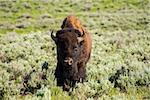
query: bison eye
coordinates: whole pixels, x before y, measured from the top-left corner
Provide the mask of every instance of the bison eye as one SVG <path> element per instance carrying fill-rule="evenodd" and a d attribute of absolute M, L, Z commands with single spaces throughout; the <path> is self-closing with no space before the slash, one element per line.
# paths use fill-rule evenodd
<path fill-rule="evenodd" d="M 80 44 L 80 46 L 82 46 L 84 42 L 85 41 L 81 41 Z"/>
<path fill-rule="evenodd" d="M 73 49 L 76 53 L 78 50 L 78 48 L 77 47 L 73 47 Z"/>

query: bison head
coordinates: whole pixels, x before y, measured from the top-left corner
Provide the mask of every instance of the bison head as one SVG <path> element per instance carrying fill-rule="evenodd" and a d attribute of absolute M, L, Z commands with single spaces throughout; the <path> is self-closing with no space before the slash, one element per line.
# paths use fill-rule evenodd
<path fill-rule="evenodd" d="M 78 61 L 83 50 L 83 35 L 85 34 L 81 33 L 80 32 L 80 31 L 76 29 L 69 28 L 67 29 L 68 28 L 57 31 L 56 36 L 53 35 L 53 33 L 51 33 L 51 36 L 57 46 L 57 59 L 60 66 L 62 70 L 61 73 L 63 73 L 61 77 L 63 77 L 65 79 L 74 79 L 76 78 L 75 74 L 76 75 L 78 71 L 77 65 L 77 61 Z"/>

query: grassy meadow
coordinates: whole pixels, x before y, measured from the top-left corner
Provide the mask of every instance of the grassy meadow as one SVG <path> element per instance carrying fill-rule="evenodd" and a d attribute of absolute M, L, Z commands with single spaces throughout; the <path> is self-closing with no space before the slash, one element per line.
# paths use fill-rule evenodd
<path fill-rule="evenodd" d="M 150 100 L 150 0 L 0 0 L 0 100 Z M 56 58 L 56 46 L 50 36 L 50 29 L 55 31 L 59 30 L 63 20 L 66 16 L 71 14 L 76 15 L 89 32 L 92 34 L 92 39 L 93 41 L 91 58 L 86 68 L 87 70 L 87 77 L 84 83 L 78 83 L 72 91 L 67 92 L 63 91 L 61 87 L 57 87 L 54 75 L 57 61 Z"/>

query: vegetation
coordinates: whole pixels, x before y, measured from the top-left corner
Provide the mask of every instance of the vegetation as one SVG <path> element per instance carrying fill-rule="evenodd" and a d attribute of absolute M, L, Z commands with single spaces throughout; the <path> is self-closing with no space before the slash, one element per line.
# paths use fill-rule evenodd
<path fill-rule="evenodd" d="M 57 100 L 92 100 L 100 100 L 102 99 L 107 100 L 111 99 L 116 100 L 129 100 L 150 99 L 150 34 L 150 0 L 69 0 L 6 0 L 0 0 L 0 77 L 0 100 L 9 100 L 7 99 L 16 100 L 50 100 L 48 99 Z M 84 83 L 78 83 L 74 89 L 67 92 L 63 91 L 61 87 L 57 87 L 54 73 L 56 66 L 56 47 L 50 36 L 50 30 L 59 30 L 63 20 L 66 16 L 71 14 L 76 15 L 81 21 L 86 28 L 92 35 L 93 42 L 92 55 L 87 67 L 87 77 Z"/>

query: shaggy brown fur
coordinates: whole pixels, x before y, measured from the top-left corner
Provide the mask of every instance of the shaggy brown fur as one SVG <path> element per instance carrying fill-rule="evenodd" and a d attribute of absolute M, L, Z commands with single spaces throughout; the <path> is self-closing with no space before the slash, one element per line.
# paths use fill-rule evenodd
<path fill-rule="evenodd" d="M 85 30 L 83 26 L 82 26 L 80 22 L 75 16 L 71 15 L 65 18 L 61 27 L 62 29 L 67 28 L 73 28 L 78 29 L 82 34 L 84 29 Z"/>
<path fill-rule="evenodd" d="M 68 16 L 63 22 L 62 27 L 61 25 L 62 30 L 57 31 L 56 36 L 55 38 L 52 34 L 52 38 L 55 42 L 57 46 L 57 60 L 58 60 L 56 69 L 55 74 L 55 76 L 57 80 L 57 85 L 59 86 L 63 86 L 64 91 L 65 90 L 69 90 L 70 87 L 74 86 L 76 82 L 79 82 L 84 80 L 86 75 L 86 65 L 90 57 L 91 51 L 91 46 L 92 44 L 91 37 L 90 33 L 87 32 L 81 24 L 79 20 L 74 16 Z M 66 57 L 68 62 L 66 64 Z M 79 42 L 79 38 L 83 38 L 80 40 Z M 68 59 L 69 57 L 69 61 Z"/>
<path fill-rule="evenodd" d="M 88 32 L 86 30 L 80 22 L 75 16 L 71 15 L 70 15 L 68 16 L 64 19 L 62 26 L 61 24 L 61 28 L 63 29 L 67 28 L 71 28 L 78 29 L 81 33 L 82 36 L 84 32 L 86 34 L 83 36 L 84 40 L 85 52 L 87 54 L 83 55 L 87 58 L 89 54 L 89 58 L 91 53 L 92 43 L 91 34 Z"/>

